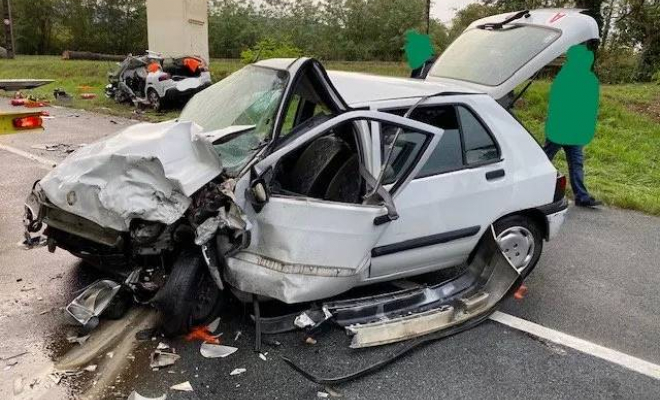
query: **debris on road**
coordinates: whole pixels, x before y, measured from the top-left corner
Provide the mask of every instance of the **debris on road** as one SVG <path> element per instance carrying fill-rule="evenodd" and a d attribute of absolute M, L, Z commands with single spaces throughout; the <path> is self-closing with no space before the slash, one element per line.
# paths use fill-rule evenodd
<path fill-rule="evenodd" d="M 334 389 L 328 386 L 327 386 L 324 388 L 326 393 L 327 392 L 331 397 L 339 398 L 344 396 L 341 393 Z"/>
<path fill-rule="evenodd" d="M 215 344 L 207 343 L 206 342 L 201 344 L 200 351 L 201 355 L 206 358 L 223 358 L 228 356 L 232 354 L 238 350 L 238 348 L 234 347 Z"/>
<path fill-rule="evenodd" d="M 74 144 L 58 143 L 56 144 L 40 144 L 31 146 L 32 150 L 33 149 L 48 151 L 56 151 L 69 154 L 73 152 L 85 144 Z"/>
<path fill-rule="evenodd" d="M 178 354 L 161 350 L 155 350 L 150 357 L 150 367 L 159 369 L 173 365 L 177 361 L 181 358 Z"/>
<path fill-rule="evenodd" d="M 313 326 L 316 324 L 307 314 L 308 313 L 304 312 L 299 315 L 299 316 L 295 318 L 294 323 L 295 326 L 302 329 Z"/>
<path fill-rule="evenodd" d="M 317 342 L 317 340 L 310 336 L 309 336 L 305 339 L 305 343 L 311 345 L 315 345 Z"/>
<path fill-rule="evenodd" d="M 141 395 L 138 392 L 134 391 L 128 396 L 127 400 L 166 400 L 168 394 L 164 394 L 161 396 L 153 398 L 146 397 Z"/>
<path fill-rule="evenodd" d="M 240 331 L 237 331 L 236 336 L 235 334 L 234 342 L 238 341 L 238 340 L 242 334 L 242 331 L 238 330 Z"/>
<path fill-rule="evenodd" d="M 209 324 L 207 326 L 207 330 L 208 328 L 209 332 L 214 333 L 218 329 L 220 321 L 220 318 L 217 318 Z"/>
<path fill-rule="evenodd" d="M 263 361 L 267 361 L 266 355 L 263 353 L 259 353 L 259 358 L 263 360 Z"/>
<path fill-rule="evenodd" d="M 525 285 L 520 285 L 520 286 L 515 292 L 513 296 L 515 300 L 522 301 L 527 294 L 528 292 L 528 287 Z"/>
<path fill-rule="evenodd" d="M 245 368 L 236 368 L 230 372 L 230 376 L 234 376 L 239 375 L 247 371 Z"/>
<path fill-rule="evenodd" d="M 330 395 L 328 393 L 319 391 L 318 393 L 317 391 L 317 398 L 328 398 Z"/>
<path fill-rule="evenodd" d="M 98 317 L 109 305 L 112 300 L 119 291 L 122 285 L 110 280 L 100 280 L 86 287 L 79 296 L 78 296 L 65 308 L 69 315 L 87 329 L 93 329 L 98 325 L 99 321 Z"/>
<path fill-rule="evenodd" d="M 171 386 L 170 389 L 180 391 L 192 392 L 193 391 L 193 387 L 191 385 L 189 381 L 187 381 Z"/>
<path fill-rule="evenodd" d="M 192 329 L 184 338 L 188 341 L 193 341 L 200 340 L 207 343 L 218 344 L 220 343 L 220 339 L 211 334 L 207 326 L 200 326 Z"/>
<path fill-rule="evenodd" d="M 96 371 L 97 367 L 97 365 L 93 364 L 91 364 L 82 369 L 86 370 L 84 371 L 92 372 Z"/>
<path fill-rule="evenodd" d="M 67 338 L 66 338 L 69 343 L 77 343 L 81 345 L 85 343 L 90 337 L 89 333 L 85 335 L 80 335 L 76 332 L 69 332 L 71 333 L 67 334 Z"/>
<path fill-rule="evenodd" d="M 165 350 L 170 348 L 170 346 L 160 341 L 156 348 L 158 350 Z"/>

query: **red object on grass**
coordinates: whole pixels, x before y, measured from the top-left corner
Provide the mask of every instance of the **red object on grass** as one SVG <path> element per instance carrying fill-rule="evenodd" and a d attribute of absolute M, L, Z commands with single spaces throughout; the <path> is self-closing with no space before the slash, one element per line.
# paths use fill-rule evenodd
<path fill-rule="evenodd" d="M 22 98 L 15 98 L 11 99 L 11 105 L 14 106 L 21 106 L 25 105 L 26 99 Z"/>
<path fill-rule="evenodd" d="M 96 96 L 96 94 L 92 93 L 82 93 L 81 96 L 81 98 L 86 100 L 95 98 Z"/>
<path fill-rule="evenodd" d="M 15 129 L 23 130 L 24 129 L 34 129 L 42 127 L 43 121 L 40 116 L 36 115 L 31 115 L 29 116 L 14 118 L 12 122 Z"/>
<path fill-rule="evenodd" d="M 207 343 L 218 344 L 220 343 L 220 339 L 213 336 L 209 330 L 207 326 L 199 326 L 194 328 L 184 337 L 188 341 L 194 341 L 199 340 Z"/>

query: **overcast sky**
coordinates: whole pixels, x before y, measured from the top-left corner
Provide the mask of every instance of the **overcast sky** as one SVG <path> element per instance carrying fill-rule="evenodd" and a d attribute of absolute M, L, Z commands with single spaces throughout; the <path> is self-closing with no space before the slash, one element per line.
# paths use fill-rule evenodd
<path fill-rule="evenodd" d="M 464 7 L 468 4 L 475 2 L 475 0 L 432 0 L 432 4 L 431 13 L 432 17 L 436 18 L 445 23 L 449 22 L 453 17 L 455 15 L 455 11 Z"/>

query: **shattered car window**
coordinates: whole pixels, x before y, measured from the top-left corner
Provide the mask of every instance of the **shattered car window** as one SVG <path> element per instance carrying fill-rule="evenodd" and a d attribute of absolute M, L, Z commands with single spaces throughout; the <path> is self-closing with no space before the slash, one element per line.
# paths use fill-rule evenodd
<path fill-rule="evenodd" d="M 275 70 L 256 66 L 247 66 L 198 94 L 192 98 L 182 112 L 179 119 L 183 121 L 192 121 L 201 126 L 205 132 L 209 132 L 235 126 L 253 125 L 254 127 L 246 132 L 223 143 L 215 146 L 222 158 L 223 166 L 230 172 L 240 169 L 252 156 L 261 142 L 270 137 L 276 115 L 288 78 L 288 72 Z"/>
<path fill-rule="evenodd" d="M 532 26 L 518 26 L 511 28 L 496 30 L 472 29 L 459 36 L 454 42 L 440 57 L 429 72 L 429 76 L 456 79 L 491 86 L 499 86 L 530 60 L 548 46 L 560 36 L 560 32 L 547 28 Z"/>

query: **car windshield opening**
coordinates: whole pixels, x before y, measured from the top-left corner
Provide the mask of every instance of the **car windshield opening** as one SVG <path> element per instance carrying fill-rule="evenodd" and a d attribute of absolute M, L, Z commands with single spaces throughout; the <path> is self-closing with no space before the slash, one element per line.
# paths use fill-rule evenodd
<path fill-rule="evenodd" d="M 449 48 L 442 54 L 429 73 L 429 76 L 454 79 L 490 86 L 497 86 L 503 83 L 508 79 L 519 69 L 552 43 L 560 36 L 560 32 L 552 29 L 535 26 L 522 25 L 515 25 L 497 30 L 489 30 L 477 28 L 471 29 L 459 36 Z"/>
<path fill-rule="evenodd" d="M 201 126 L 204 132 L 213 132 L 239 126 L 254 126 L 240 134 L 215 146 L 221 157 L 223 165 L 229 174 L 236 173 L 249 161 L 262 143 L 271 137 L 276 115 L 288 78 L 288 72 L 255 66 L 247 66 L 238 71 L 193 97 L 182 111 L 179 120 L 193 122 Z"/>

